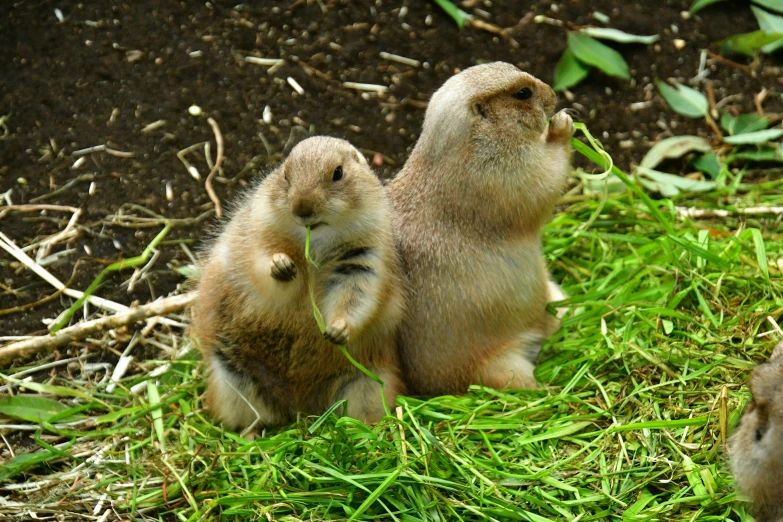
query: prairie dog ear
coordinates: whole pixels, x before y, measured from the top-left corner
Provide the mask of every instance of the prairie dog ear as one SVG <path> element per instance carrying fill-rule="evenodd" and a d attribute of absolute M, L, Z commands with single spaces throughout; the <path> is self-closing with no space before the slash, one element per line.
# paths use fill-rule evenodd
<path fill-rule="evenodd" d="M 488 119 L 485 107 L 484 102 L 480 101 L 474 101 L 471 107 L 474 115 L 479 116 L 484 119 Z"/>
<path fill-rule="evenodd" d="M 354 147 L 353 151 L 354 159 L 363 166 L 369 168 L 369 165 L 366 159 L 363 154 L 356 149 Z"/>

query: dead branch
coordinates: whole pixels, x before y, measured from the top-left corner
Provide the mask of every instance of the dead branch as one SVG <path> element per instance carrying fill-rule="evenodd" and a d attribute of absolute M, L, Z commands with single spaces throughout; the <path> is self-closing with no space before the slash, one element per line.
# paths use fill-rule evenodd
<path fill-rule="evenodd" d="M 0 365 L 6 365 L 15 360 L 29 357 L 41 351 L 55 349 L 103 331 L 114 329 L 156 316 L 160 316 L 180 311 L 191 305 L 197 296 L 196 291 L 185 294 L 159 299 L 151 303 L 133 308 L 125 312 L 77 324 L 63 329 L 52 335 L 37 336 L 23 341 L 12 343 L 0 349 Z"/>
<path fill-rule="evenodd" d="M 212 180 L 220 169 L 223 159 L 224 148 L 222 135 L 215 119 L 209 118 L 208 122 L 212 128 L 216 140 L 217 148 L 217 155 L 215 163 L 212 169 L 206 179 L 205 183 L 205 187 L 208 194 L 215 206 L 215 213 L 218 218 L 222 218 L 222 210 L 221 203 L 212 186 Z"/>
<path fill-rule="evenodd" d="M 727 217 L 738 215 L 783 215 L 783 207 L 772 207 L 762 206 L 760 207 L 752 207 L 738 208 L 733 210 L 717 209 L 703 209 L 683 207 L 676 207 L 678 215 L 682 217 L 700 218 Z"/>

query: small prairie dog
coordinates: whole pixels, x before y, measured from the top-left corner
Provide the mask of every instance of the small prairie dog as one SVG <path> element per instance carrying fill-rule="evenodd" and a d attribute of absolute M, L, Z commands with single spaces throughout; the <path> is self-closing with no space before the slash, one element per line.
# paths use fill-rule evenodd
<path fill-rule="evenodd" d="M 548 122 L 557 100 L 551 87 L 508 63 L 498 62 L 471 67 L 452 77 L 433 95 L 426 112 L 423 131 L 409 159 L 389 187 L 395 213 L 395 223 L 411 290 L 399 339 L 403 372 L 411 394 L 432 395 L 464 392 L 471 383 L 498 388 L 532 388 L 537 386 L 533 373 L 537 356 L 544 341 L 560 324 L 545 309 L 548 302 L 564 298 L 560 288 L 550 281 L 542 251 L 540 233 L 565 185 L 570 168 L 570 139 L 574 131 L 572 119 L 562 110 Z"/>
<path fill-rule="evenodd" d="M 206 399 L 209 410 L 229 428 L 263 427 L 290 421 L 298 411 L 318 415 L 339 399 L 347 399 L 347 415 L 372 423 L 385 415 L 379 386 L 352 365 L 334 344 L 345 344 L 352 356 L 383 380 L 389 405 L 402 390 L 394 333 L 403 312 L 404 295 L 399 258 L 395 250 L 389 204 L 384 187 L 358 151 L 345 140 L 315 136 L 296 145 L 282 165 L 268 175 L 243 202 L 207 254 L 202 270 L 192 327 L 209 369 Z M 325 319 L 326 331 L 322 336 L 314 317 L 307 283 L 312 285 L 315 299 Z M 318 268 L 309 267 L 304 252 L 307 225 L 311 227 L 310 254 Z"/>
<path fill-rule="evenodd" d="M 732 436 L 729 443 L 732 468 L 738 488 L 753 501 L 752 511 L 758 522 L 783 522 L 783 341 L 776 346 L 769 362 L 758 366 L 751 374 L 748 384 L 753 396 L 753 400 L 744 413 L 739 428 Z"/>

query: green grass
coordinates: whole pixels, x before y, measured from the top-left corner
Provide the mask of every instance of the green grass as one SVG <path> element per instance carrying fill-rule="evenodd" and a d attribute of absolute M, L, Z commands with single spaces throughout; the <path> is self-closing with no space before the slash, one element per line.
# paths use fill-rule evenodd
<path fill-rule="evenodd" d="M 68 520 L 83 519 L 100 504 L 96 519 L 109 508 L 131 520 L 401 520 L 405 521 L 514 520 L 539 521 L 644 520 L 689 521 L 749 520 L 744 503 L 736 499 L 722 444 L 750 396 L 743 386 L 751 367 L 767 358 L 777 337 L 767 317 L 779 318 L 783 302 L 779 263 L 783 238 L 779 218 L 748 216 L 697 221 L 676 217 L 675 205 L 707 209 L 783 204 L 783 181 L 744 182 L 741 174 L 724 173 L 716 191 L 652 202 L 659 214 L 654 217 L 636 192 L 578 197 L 558 212 L 545 231 L 545 253 L 556 278 L 570 295 L 562 328 L 546 343 L 536 375 L 543 389 L 531 391 L 499 391 L 475 387 L 462 397 L 398 398 L 402 418 L 391 417 L 372 427 L 328 413 L 269 431 L 252 442 L 225 431 L 205 416 L 200 396 L 204 389 L 203 369 L 196 359 L 179 360 L 137 395 L 128 390 L 149 377 L 131 374 L 111 394 L 99 383 L 76 384 L 61 376 L 49 380 L 42 390 L 62 403 L 42 424 L 13 420 L 38 429 L 6 432 L 29 449 L 0 468 L 3 487 L 29 487 L 4 491 L 0 512 L 22 514 L 27 507 L 41 516 L 59 514 Z M 169 361 L 145 361 L 148 371 Z"/>

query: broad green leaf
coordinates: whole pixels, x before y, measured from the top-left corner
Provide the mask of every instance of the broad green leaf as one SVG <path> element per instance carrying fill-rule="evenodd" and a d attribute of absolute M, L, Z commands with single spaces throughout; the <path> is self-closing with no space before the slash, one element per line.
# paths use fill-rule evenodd
<path fill-rule="evenodd" d="M 696 118 L 707 116 L 709 106 L 707 98 L 703 94 L 696 90 L 678 83 L 676 88 L 672 87 L 660 80 L 656 79 L 655 82 L 660 93 L 672 109 L 679 114 L 687 117 Z"/>
<path fill-rule="evenodd" d="M 687 153 L 694 150 L 704 152 L 711 150 L 710 142 L 704 138 L 690 135 L 686 135 L 667 138 L 655 144 L 642 159 L 640 166 L 651 169 L 655 167 L 665 159 L 674 158 L 678 158 Z"/>
<path fill-rule="evenodd" d="M 37 395 L 20 394 L 15 396 L 9 396 L 0 398 L 0 413 L 15 418 L 37 423 L 47 421 L 54 416 L 71 408 L 55 400 Z"/>
<path fill-rule="evenodd" d="M 769 129 L 724 137 L 723 142 L 736 145 L 743 144 L 749 145 L 752 144 L 760 144 L 775 140 L 783 136 L 783 129 Z"/>
<path fill-rule="evenodd" d="M 783 16 L 774 15 L 769 12 L 752 5 L 751 8 L 758 21 L 760 29 L 768 33 L 783 33 Z M 766 53 L 771 53 L 783 47 L 783 40 L 778 40 L 762 47 L 762 51 Z"/>
<path fill-rule="evenodd" d="M 693 166 L 700 171 L 707 174 L 714 179 L 719 176 L 721 167 L 720 161 L 717 155 L 713 153 L 707 153 L 693 160 Z"/>
<path fill-rule="evenodd" d="M 760 27 L 760 29 L 768 33 L 783 33 L 783 17 L 768 12 L 755 6 L 751 6 L 751 9 L 756 17 Z"/>
<path fill-rule="evenodd" d="M 721 2 L 727 0 L 695 0 L 690 9 L 690 13 L 695 13 L 703 8 L 715 3 Z"/>
<path fill-rule="evenodd" d="M 752 2 L 756 4 L 771 10 L 783 13 L 783 0 L 752 0 Z"/>
<path fill-rule="evenodd" d="M 627 64 L 620 54 L 620 53 L 585 34 L 574 32 L 568 32 L 568 45 L 578 60 L 598 68 L 610 75 L 628 80 L 630 76 Z"/>
<path fill-rule="evenodd" d="M 726 159 L 727 164 L 737 160 L 764 162 L 783 162 L 783 143 L 778 148 L 764 148 L 757 150 L 751 150 L 734 153 L 728 156 Z"/>
<path fill-rule="evenodd" d="M 685 191 L 698 192 L 707 191 L 715 188 L 717 182 L 711 181 L 695 180 L 642 167 L 637 167 L 636 172 L 637 176 L 644 185 L 658 192 L 667 197 L 671 197 Z"/>
<path fill-rule="evenodd" d="M 63 386 L 51 385 L 28 381 L 23 381 L 1 374 L 0 377 L 21 387 L 40 393 L 44 393 L 59 396 L 69 396 L 97 402 L 104 403 L 86 393 L 79 390 L 70 388 Z"/>
<path fill-rule="evenodd" d="M 659 40 L 659 35 L 652 35 L 644 36 L 631 34 L 617 29 L 609 28 L 587 27 L 580 30 L 579 32 L 598 39 L 606 39 L 622 43 L 632 43 L 651 44 Z"/>
<path fill-rule="evenodd" d="M 729 113 L 724 113 L 721 118 L 721 125 L 725 131 L 732 135 L 753 132 L 760 130 L 766 129 L 768 125 L 768 119 L 755 113 L 742 114 L 736 117 L 733 116 Z"/>
<path fill-rule="evenodd" d="M 736 54 L 752 57 L 760 50 L 769 53 L 771 46 L 775 46 L 779 41 L 783 43 L 783 33 L 776 32 L 772 33 L 762 30 L 735 35 L 725 39 L 720 42 L 720 46 L 721 54 L 727 55 Z"/>
<path fill-rule="evenodd" d="M 553 89 L 556 91 L 561 91 L 569 88 L 579 83 L 588 75 L 590 68 L 577 60 L 570 49 L 566 48 L 557 65 L 554 75 L 554 80 Z"/>

